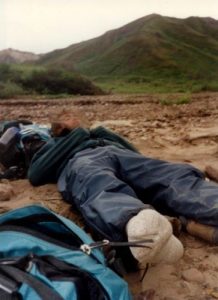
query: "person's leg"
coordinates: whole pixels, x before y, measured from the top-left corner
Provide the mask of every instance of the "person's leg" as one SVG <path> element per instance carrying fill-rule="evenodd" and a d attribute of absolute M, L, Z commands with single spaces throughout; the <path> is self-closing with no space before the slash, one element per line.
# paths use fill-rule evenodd
<path fill-rule="evenodd" d="M 195 219 L 196 221 L 210 225 L 218 226 L 218 185 L 211 182 L 205 181 L 203 173 L 199 170 L 188 164 L 184 164 L 172 163 L 160 160 L 145 157 L 137 153 L 127 150 L 123 150 L 118 148 L 112 152 L 113 154 L 120 165 L 120 178 L 133 188 L 137 195 L 143 202 L 151 205 L 160 212 L 164 214 L 181 215 L 191 219 Z"/>
<path fill-rule="evenodd" d="M 172 229 L 171 225 L 166 218 L 162 216 L 147 205 L 143 204 L 137 197 L 133 189 L 126 183 L 120 179 L 120 165 L 117 159 L 113 156 L 114 147 L 103 147 L 105 148 L 88 149 L 79 153 L 70 161 L 60 177 L 58 184 L 59 190 L 62 194 L 65 200 L 74 204 L 82 214 L 87 223 L 102 236 L 114 241 L 125 241 L 123 240 L 135 241 L 147 239 L 152 239 L 153 243 L 150 244 L 151 248 L 140 248 L 145 251 L 135 251 L 136 248 L 131 248 L 132 253 L 135 258 L 142 263 L 150 261 L 159 261 L 163 260 L 172 262 L 180 258 L 183 253 L 183 248 L 180 242 L 172 237 Z M 159 252 L 161 248 L 166 248 L 168 253 L 173 246 L 174 255 L 159 257 Z M 138 226 L 138 224 L 143 224 L 143 226 Z"/>
<path fill-rule="evenodd" d="M 82 214 L 86 222 L 96 231 L 102 235 L 102 236 L 115 241 L 121 241 L 126 239 L 125 230 L 125 226 L 128 220 L 140 211 L 149 206 L 144 204 L 139 200 L 131 187 L 120 179 L 117 172 L 117 162 L 110 158 L 107 147 L 101 147 L 103 148 L 88 149 L 79 153 L 70 161 L 61 175 L 58 182 L 58 187 L 65 200 L 75 205 Z"/>

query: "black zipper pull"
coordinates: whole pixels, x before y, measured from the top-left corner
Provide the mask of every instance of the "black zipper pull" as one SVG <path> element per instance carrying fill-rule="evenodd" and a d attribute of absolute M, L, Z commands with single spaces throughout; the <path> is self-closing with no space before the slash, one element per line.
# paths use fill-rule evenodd
<path fill-rule="evenodd" d="M 144 245 L 153 243 L 153 240 L 151 239 L 146 239 L 137 241 L 123 242 L 112 242 L 108 240 L 104 240 L 88 244 L 84 244 L 80 246 L 80 249 L 85 253 L 90 256 L 92 249 L 99 248 L 106 246 L 119 247 L 134 247 L 147 248 L 151 249 L 152 247 L 148 245 Z"/>

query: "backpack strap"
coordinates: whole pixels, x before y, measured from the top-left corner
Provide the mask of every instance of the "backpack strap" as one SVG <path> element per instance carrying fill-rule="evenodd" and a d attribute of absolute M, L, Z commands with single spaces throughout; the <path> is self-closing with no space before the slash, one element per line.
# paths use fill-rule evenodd
<path fill-rule="evenodd" d="M 63 300 L 63 299 L 58 293 L 53 290 L 48 286 L 41 281 L 37 279 L 31 275 L 13 266 L 5 265 L 0 264 L 0 274 L 1 272 L 0 281 L 0 289 L 3 290 L 6 295 L 8 294 L 11 297 L 18 289 L 19 284 L 24 283 L 31 287 L 38 294 L 41 299 L 46 300 Z M 5 281 L 7 277 L 11 278 L 10 281 Z M 2 273 L 6 275 L 6 277 L 2 274 Z M 4 299 L 5 298 L 0 298 L 0 299 Z M 10 299 L 14 299 L 12 298 L 7 298 Z M 16 291 L 15 289 L 16 286 Z"/>
<path fill-rule="evenodd" d="M 83 300 L 84 299 L 90 300 L 93 299 L 103 300 L 104 299 L 109 299 L 105 295 L 104 289 L 100 282 L 89 272 L 75 265 L 61 260 L 51 255 L 47 255 L 39 256 L 33 253 L 29 253 L 28 255 L 18 258 L 11 260 L 3 260 L 0 264 L 0 275 L 1 277 L 1 265 L 13 268 L 13 278 L 7 279 L 9 278 L 3 278 L 2 282 L 0 276 L 0 298 L 2 300 L 12 300 L 12 298 L 1 298 L 1 286 L 5 294 L 10 296 L 14 292 L 19 290 L 19 286 L 21 282 L 27 284 L 35 290 L 38 285 L 38 280 L 34 276 L 24 271 L 30 269 L 33 263 L 37 268 L 39 270 L 40 274 L 52 282 L 55 281 L 65 281 L 73 283 L 75 286 L 77 295 L 77 299 Z M 41 299 L 45 300 L 58 300 L 58 297 L 54 298 L 53 295 L 49 295 L 50 299 L 41 296 Z M 23 273 L 29 277 L 27 283 L 23 277 Z M 34 285 L 29 281 L 30 279 L 36 281 L 37 286 Z M 45 290 L 42 290 L 42 287 L 40 285 L 40 290 L 43 294 L 44 292 L 49 293 Z M 11 276 L 12 272 L 11 270 L 10 274 L 7 269 L 7 276 Z M 14 276 L 17 272 L 18 277 Z M 45 288 L 49 288 L 47 284 Z M 13 300 L 17 300 L 17 298 L 13 298 Z"/>
<path fill-rule="evenodd" d="M 46 275 L 46 277 L 51 278 L 65 278 L 70 281 L 74 282 L 77 292 L 78 299 L 84 299 L 88 300 L 97 299 L 99 300 L 108 299 L 105 295 L 104 289 L 100 282 L 89 272 L 77 266 L 58 259 L 54 256 L 49 255 L 45 255 L 40 257 L 34 254 L 33 255 L 33 261 L 37 266 L 41 272 L 41 273 Z"/>
<path fill-rule="evenodd" d="M 5 291 L 0 289 L 0 299 L 3 300 L 20 300 L 20 297 L 18 293 L 14 293 L 10 294 Z"/>
<path fill-rule="evenodd" d="M 0 273 L 0 299 L 9 300 L 15 300 L 19 299 L 19 296 L 17 292 L 19 284 L 4 274 Z"/>

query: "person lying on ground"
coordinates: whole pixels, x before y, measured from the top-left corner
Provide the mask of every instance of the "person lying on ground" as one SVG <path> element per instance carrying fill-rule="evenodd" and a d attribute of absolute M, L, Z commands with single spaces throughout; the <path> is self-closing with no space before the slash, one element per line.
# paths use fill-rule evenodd
<path fill-rule="evenodd" d="M 118 135 L 102 127 L 91 129 L 84 128 L 81 124 L 79 119 L 70 114 L 59 118 L 59 121 L 52 124 L 53 136 L 48 136 L 43 142 L 29 161 L 28 170 L 28 178 L 33 185 L 40 185 L 53 182 L 57 182 L 58 189 L 62 195 L 64 200 L 71 203 L 82 215 L 85 221 L 97 235 L 112 241 L 136 241 L 148 238 L 153 240 L 149 248 L 140 248 L 130 247 L 131 253 L 138 262 L 143 266 L 150 262 L 175 262 L 183 256 L 183 247 L 181 243 L 173 234 L 171 224 L 162 214 L 181 216 L 209 225 L 218 226 L 218 208 L 217 203 L 218 185 L 210 182 L 205 181 L 204 175 L 201 171 L 190 165 L 172 163 L 143 156 L 129 142 Z M 25 150 L 25 140 L 20 131 L 19 135 L 22 142 L 25 156 L 30 157 L 28 150 Z"/>

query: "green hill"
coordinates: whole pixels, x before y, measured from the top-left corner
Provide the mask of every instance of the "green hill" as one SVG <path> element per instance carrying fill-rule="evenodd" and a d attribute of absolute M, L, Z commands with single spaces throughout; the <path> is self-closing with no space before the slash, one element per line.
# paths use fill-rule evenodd
<path fill-rule="evenodd" d="M 174 90 L 197 90 L 218 89 L 218 21 L 211 18 L 192 17 L 184 19 L 171 18 L 153 14 L 139 19 L 120 28 L 110 31 L 99 37 L 70 46 L 64 49 L 53 51 L 43 56 L 39 61 L 40 64 L 60 66 L 69 69 L 75 70 L 108 88 L 114 88 L 118 91 L 122 91 L 122 85 L 124 90 L 128 91 L 128 87 L 134 90 L 134 87 L 144 90 L 167 90 L 168 88 Z"/>

